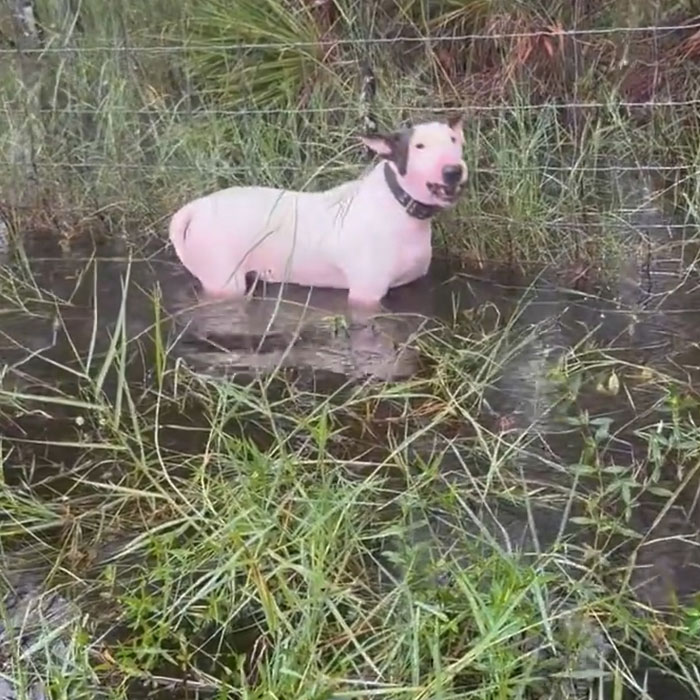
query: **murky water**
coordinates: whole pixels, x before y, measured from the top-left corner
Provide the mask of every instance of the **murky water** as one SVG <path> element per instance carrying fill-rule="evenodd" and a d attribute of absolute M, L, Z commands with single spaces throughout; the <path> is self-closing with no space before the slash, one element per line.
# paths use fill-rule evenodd
<path fill-rule="evenodd" d="M 485 411 L 511 435 L 528 435 L 527 448 L 520 453 L 521 469 L 531 480 L 555 478 L 557 470 L 577 462 L 583 446 L 574 431 L 563 428 L 556 414 L 557 387 L 551 373 L 563 356 L 589 339 L 629 362 L 692 380 L 700 367 L 700 294 L 690 246 L 680 245 L 681 232 L 664 230 L 665 216 L 656 209 L 635 210 L 629 223 L 644 242 L 605 295 L 599 296 L 589 289 L 572 290 L 551 275 L 529 278 L 501 271 L 466 272 L 437 259 L 428 278 L 392 292 L 386 302 L 389 313 L 368 325 L 348 323 L 343 292 L 272 287 L 258 289 L 248 303 L 200 303 L 194 282 L 169 254 L 131 255 L 116 242 L 96 248 L 83 242 L 64 251 L 49 233 L 27 235 L 21 256 L 4 242 L 0 254 L 13 269 L 15 282 L 0 301 L 0 351 L 4 367 L 0 389 L 27 393 L 48 385 L 72 381 L 69 369 L 105 352 L 122 313 L 128 339 L 142 338 L 147 349 L 157 318 L 163 319 L 170 354 L 202 373 L 217 377 L 244 377 L 289 367 L 320 391 L 350 379 L 355 381 L 405 379 L 420 371 L 421 356 L 411 341 L 437 320 L 481 308 L 501 319 L 513 318 L 514 333 L 534 332 L 501 371 L 499 381 L 487 391 Z M 665 512 L 661 503 L 649 503 L 635 510 L 631 526 L 648 536 L 640 550 L 632 580 L 642 601 L 654 606 L 664 605 L 673 593 L 685 598 L 700 591 L 700 550 L 697 546 L 698 513 L 690 500 L 681 500 Z M 513 550 L 543 549 L 560 534 L 561 512 L 543 510 L 531 514 L 494 504 L 474 517 L 503 547 Z M 643 392 L 633 407 L 624 391 L 614 395 L 589 392 L 584 401 L 591 414 L 625 427 L 611 434 L 607 449 L 618 465 L 632 465 L 645 447 L 634 433 L 635 426 L 647 418 L 656 398 L 651 391 L 645 405 Z M 6 572 L 16 589 L 5 603 L 24 618 L 39 614 L 28 607 L 42 572 L 27 573 Z M 23 423 L 4 426 L 6 438 L 42 440 L 71 429 L 69 421 L 54 420 L 50 426 L 30 417 Z M 449 542 L 451 524 L 437 513 L 416 513 L 422 524 L 413 534 L 439 550 L 439 542 Z M 31 445 L 22 454 L 33 454 L 37 465 L 71 460 L 71 449 Z M 54 615 L 56 625 L 81 612 L 56 596 L 44 601 L 41 616 Z M 148 379 L 152 370 L 147 350 L 129 364 L 132 381 Z M 0 681 L 0 698 L 13 698 L 11 687 Z M 443 463 L 448 480 L 452 459 L 447 452 Z M 453 479 L 460 478 L 456 459 Z M 0 641 L 7 632 L 0 626 Z"/>

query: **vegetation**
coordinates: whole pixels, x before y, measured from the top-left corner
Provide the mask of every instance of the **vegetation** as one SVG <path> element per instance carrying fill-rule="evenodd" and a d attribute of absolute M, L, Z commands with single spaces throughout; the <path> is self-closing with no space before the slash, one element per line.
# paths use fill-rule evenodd
<path fill-rule="evenodd" d="M 162 236 L 164 218 L 183 200 L 225 184 L 261 182 L 291 187 L 323 187 L 359 173 L 367 162 L 355 136 L 366 127 L 367 110 L 375 123 L 387 128 L 457 107 L 467 113 L 466 156 L 473 176 L 459 209 L 439 223 L 445 246 L 469 260 L 592 260 L 619 241 L 620 207 L 644 207 L 645 201 L 619 202 L 629 171 L 638 167 L 686 221 L 697 209 L 697 59 L 700 45 L 691 2 L 520 2 L 516 0 L 389 0 L 370 4 L 348 0 L 193 0 L 187 3 L 90 1 L 73 4 L 37 1 L 40 30 L 35 44 L 18 51 L 10 21 L 4 22 L 2 55 L 12 60 L 3 81 L 2 150 L 7 154 L 6 185 L 22 183 L 19 197 L 4 196 L 6 208 L 45 218 L 70 232 L 83 223 L 94 229 L 96 213 L 112 227 Z M 606 33 L 601 29 L 658 25 L 677 29 Z M 364 90 L 369 74 L 375 78 L 376 96 L 368 101 Z M 646 107 L 649 101 L 684 105 Z"/>
<path fill-rule="evenodd" d="M 473 175 L 461 206 L 440 221 L 441 250 L 462 261 L 613 267 L 657 241 L 648 231 L 693 223 L 698 203 L 697 28 L 692 2 L 457 0 L 240 0 L 36 2 L 39 31 L 22 34 L 10 16 L 0 19 L 1 208 L 17 243 L 0 270 L 0 463 L 0 554 L 5 592 L 0 610 L 0 695 L 11 687 L 17 698 L 68 698 L 394 698 L 494 700 L 650 697 L 646 689 L 663 675 L 669 697 L 698 697 L 699 608 L 693 596 L 694 568 L 687 564 L 673 581 L 667 569 L 696 552 L 687 523 L 696 514 L 699 437 L 693 359 L 656 348 L 611 346 L 585 327 L 575 341 L 551 340 L 552 322 L 524 323 L 528 294 L 512 309 L 477 304 L 415 333 L 420 369 L 411 379 L 388 383 L 324 378 L 282 369 L 253 377 L 197 373 L 180 360 L 179 331 L 157 284 L 144 290 L 131 274 L 164 236 L 164 221 L 178 202 L 230 182 L 321 188 L 361 172 L 367 162 L 355 139 L 370 117 L 383 127 L 455 107 L 467 112 L 467 159 Z M 129 263 L 78 260 L 87 235 L 129 244 Z M 667 236 L 663 258 L 691 278 L 693 241 Z M 68 251 L 60 263 L 31 253 L 30 231 Z M 639 235 L 636 217 L 652 205 L 669 216 Z M 105 269 L 120 272 L 106 302 L 99 294 Z M 602 29 L 664 25 L 689 28 L 610 33 Z M 54 335 L 48 349 L 30 335 L 35 324 Z M 150 315 L 145 327 L 133 332 L 133 310 Z M 591 292 L 580 292 L 565 303 L 592 305 Z M 646 307 L 623 332 L 632 337 Z"/>
<path fill-rule="evenodd" d="M 20 597 L 36 585 L 38 616 L 5 607 L 2 675 L 30 693 L 31 684 L 42 681 L 53 699 L 148 697 L 300 697 L 587 698 L 601 681 L 611 697 L 647 684 L 642 671 L 658 669 L 697 694 L 697 610 L 691 599 L 678 600 L 644 581 L 664 571 L 653 559 L 688 538 L 674 512 L 693 508 L 700 437 L 696 422 L 698 399 L 685 382 L 588 342 L 550 359 L 542 371 L 539 419 L 521 420 L 496 396 L 535 352 L 548 324 L 518 330 L 513 322 L 524 309 L 495 323 L 487 306 L 417 338 L 426 368 L 412 379 L 395 383 L 326 383 L 322 394 L 283 370 L 265 379 L 222 381 L 192 373 L 177 362 L 160 301 L 152 299 L 153 324 L 137 338 L 126 335 L 124 302 L 110 338 L 101 338 L 105 319 L 96 316 L 92 336 L 81 341 L 95 353 L 70 356 L 80 339 L 63 333 L 50 360 L 39 357 L 8 366 L 0 393 L 3 433 L 2 540 L 5 577 Z M 43 318 L 59 309 L 59 325 L 67 330 L 74 304 L 35 296 L 9 268 L 3 278 L 4 308 L 23 318 Z M 630 441 L 637 445 L 633 465 L 618 446 Z M 83 284 L 91 288 L 95 267 L 87 267 Z"/>

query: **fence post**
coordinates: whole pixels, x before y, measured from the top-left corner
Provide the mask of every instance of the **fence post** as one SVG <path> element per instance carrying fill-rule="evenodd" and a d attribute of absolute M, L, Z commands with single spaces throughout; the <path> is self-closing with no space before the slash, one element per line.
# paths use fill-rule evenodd
<path fill-rule="evenodd" d="M 360 92 L 360 110 L 362 122 L 362 131 L 365 133 L 374 133 L 377 129 L 377 124 L 372 112 L 377 88 L 376 79 L 368 58 L 362 66 L 361 78 L 362 80 Z M 370 160 L 374 157 L 374 153 L 365 145 L 363 149 L 366 159 Z"/>

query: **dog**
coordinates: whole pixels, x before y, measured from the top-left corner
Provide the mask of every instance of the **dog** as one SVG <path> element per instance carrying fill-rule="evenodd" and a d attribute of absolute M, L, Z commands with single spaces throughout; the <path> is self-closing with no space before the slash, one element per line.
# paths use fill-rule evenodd
<path fill-rule="evenodd" d="M 181 263 L 199 280 L 206 295 L 216 298 L 233 298 L 245 296 L 247 275 L 254 272 L 259 280 L 348 290 L 349 304 L 376 309 L 390 288 L 404 285 L 426 275 L 431 261 L 431 217 L 455 204 L 469 173 L 463 157 L 463 128 L 461 116 L 444 121 L 423 123 L 391 133 L 360 136 L 361 141 L 381 159 L 364 176 L 324 191 L 305 192 L 250 186 L 225 188 L 187 203 L 172 216 L 168 234 Z"/>

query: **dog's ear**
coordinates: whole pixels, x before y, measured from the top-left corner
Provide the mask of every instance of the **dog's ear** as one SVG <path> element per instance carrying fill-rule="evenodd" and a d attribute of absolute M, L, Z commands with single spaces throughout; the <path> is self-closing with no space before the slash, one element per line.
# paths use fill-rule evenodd
<path fill-rule="evenodd" d="M 457 133 L 461 133 L 463 129 L 463 118 L 462 114 L 458 113 L 452 115 L 447 119 L 447 123 L 450 128 Z"/>
<path fill-rule="evenodd" d="M 373 134 L 371 135 L 361 135 L 360 139 L 364 144 L 368 148 L 378 155 L 385 158 L 392 158 L 396 150 L 396 147 L 399 141 L 399 134 Z"/>
<path fill-rule="evenodd" d="M 395 164 L 400 175 L 405 175 L 407 171 L 408 157 L 409 147 L 413 131 L 410 127 L 403 130 L 387 134 L 373 134 L 360 137 L 362 141 L 368 148 L 381 157 L 391 161 Z"/>

